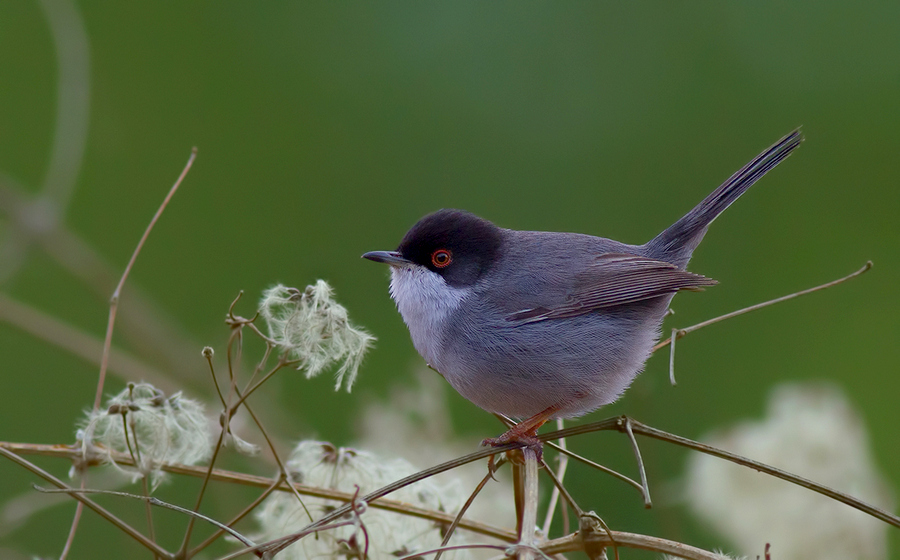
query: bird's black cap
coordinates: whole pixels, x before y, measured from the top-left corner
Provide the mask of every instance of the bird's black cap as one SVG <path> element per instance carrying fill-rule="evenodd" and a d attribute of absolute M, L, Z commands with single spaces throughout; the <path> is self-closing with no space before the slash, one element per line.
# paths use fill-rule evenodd
<path fill-rule="evenodd" d="M 468 212 L 451 209 L 443 209 L 426 216 L 417 222 L 405 235 L 396 252 L 402 258 L 425 267 L 442 276 L 449 285 L 456 287 L 471 286 L 496 261 L 503 242 L 503 230 L 492 223 Z"/>

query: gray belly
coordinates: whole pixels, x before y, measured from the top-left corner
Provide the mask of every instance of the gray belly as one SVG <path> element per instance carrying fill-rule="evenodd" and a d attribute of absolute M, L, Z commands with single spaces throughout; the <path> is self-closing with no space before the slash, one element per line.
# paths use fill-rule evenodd
<path fill-rule="evenodd" d="M 615 401 L 641 371 L 659 332 L 659 326 L 670 297 L 594 312 L 577 317 L 517 325 L 502 320 L 478 323 L 471 315 L 460 314 L 445 333 L 440 359 L 435 366 L 458 392 L 483 409 L 519 418 L 529 417 L 553 406 L 560 407 L 557 417 L 575 417 Z"/>

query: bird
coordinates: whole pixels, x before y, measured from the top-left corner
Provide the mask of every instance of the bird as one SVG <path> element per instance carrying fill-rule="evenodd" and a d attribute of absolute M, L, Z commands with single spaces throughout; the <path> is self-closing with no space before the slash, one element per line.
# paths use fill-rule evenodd
<path fill-rule="evenodd" d="M 483 410 L 517 419 L 517 423 L 500 437 L 484 439 L 484 444 L 497 446 L 509 443 L 538 446 L 537 431 L 548 419 L 578 417 L 618 400 L 643 368 L 661 334 L 661 326 L 674 294 L 683 290 L 701 290 L 718 282 L 685 269 L 711 223 L 753 184 L 792 153 L 803 140 L 798 128 L 755 157 L 671 226 L 641 246 L 585 234 L 506 229 L 464 210 L 442 209 L 423 217 L 408 230 L 395 251 L 369 251 L 361 257 L 390 265 L 390 293 L 407 327 L 416 350 L 457 392 Z"/>

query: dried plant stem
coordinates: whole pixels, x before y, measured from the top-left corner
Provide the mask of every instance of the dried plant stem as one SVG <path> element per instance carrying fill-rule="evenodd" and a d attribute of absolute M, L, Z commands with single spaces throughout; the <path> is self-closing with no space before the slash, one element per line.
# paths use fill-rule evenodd
<path fill-rule="evenodd" d="M 592 544 L 602 547 L 625 547 L 658 552 L 692 560 L 721 560 L 723 555 L 701 549 L 679 542 L 650 536 L 618 531 L 598 532 L 591 535 Z M 568 552 L 582 551 L 586 548 L 581 534 L 577 533 L 546 542 L 539 548 L 547 557 Z"/>
<path fill-rule="evenodd" d="M 643 486 L 629 477 L 584 457 L 569 450 L 561 447 L 549 441 L 544 441 L 544 444 L 561 453 L 562 454 L 593 468 L 610 475 L 628 484 L 636 489 L 643 494 Z"/>
<path fill-rule="evenodd" d="M 193 148 L 187 163 L 151 220 L 139 241 L 116 287 L 110 300 L 110 309 L 103 349 L 93 410 L 98 410 L 102 399 L 103 390 L 108 363 L 118 304 L 123 286 L 138 256 L 152 229 L 190 169 L 197 155 L 197 149 Z"/>
<path fill-rule="evenodd" d="M 437 551 L 434 560 L 439 560 L 443 553 L 444 549 L 448 544 L 460 522 L 481 491 L 493 477 L 493 472 L 488 472 L 478 484 L 462 507 L 447 530 L 441 544 L 441 549 Z M 498 461 L 496 466 L 499 466 L 506 459 L 502 459 Z"/>
<path fill-rule="evenodd" d="M 517 554 L 519 560 L 531 560 L 535 557 L 533 548 L 536 544 L 535 531 L 537 523 L 538 495 L 538 467 L 539 463 L 537 453 L 533 447 L 523 447 L 522 452 L 524 459 L 524 507 L 522 515 L 519 543 Z"/>
<path fill-rule="evenodd" d="M 577 503 L 568 491 L 563 484 L 562 479 L 557 476 L 543 460 L 542 465 L 545 469 L 548 476 L 554 484 L 554 489 L 561 495 L 568 506 L 579 516 L 583 515 L 583 509 Z M 563 532 L 568 533 L 567 511 L 565 507 L 561 509 L 566 522 Z M 543 533 L 545 536 L 549 534 L 549 527 L 545 527 Z"/>
<path fill-rule="evenodd" d="M 254 369 L 251 382 L 267 362 L 273 346 L 273 342 L 262 334 L 253 324 L 256 316 L 249 321 L 234 315 L 233 308 L 244 292 L 240 292 L 229 308 L 227 321 L 233 328 L 227 347 L 228 368 L 230 381 L 230 390 L 227 402 L 223 402 L 223 433 L 229 430 L 230 419 L 242 405 L 245 408 L 262 434 L 279 468 L 282 481 L 291 481 L 291 476 L 286 466 L 280 457 L 272 440 L 265 429 L 263 424 L 246 400 L 252 393 L 272 376 L 281 369 L 297 362 L 285 360 L 283 356 L 276 365 L 255 384 L 246 389 L 244 394 L 238 389 L 233 370 L 233 363 L 240 359 L 241 346 L 243 327 L 248 326 L 266 342 L 266 350 L 261 360 Z M 313 517 L 296 488 L 291 484 L 286 485 L 294 495 L 309 519 L 313 522 Z M 238 398 L 234 404 L 229 404 L 232 394 Z M 235 348 L 234 341 L 238 342 L 233 359 L 231 351 Z M 211 370 L 214 377 L 216 373 Z"/>
<path fill-rule="evenodd" d="M 166 502 L 154 497 L 123 492 L 106 490 L 65 488 L 56 490 L 45 489 L 35 485 L 36 490 L 43 493 L 64 493 L 72 495 L 93 494 L 99 494 L 131 498 L 145 502 L 149 506 L 154 506 L 166 508 L 207 522 L 226 532 L 247 546 L 255 546 L 255 543 L 238 532 L 211 518 L 194 511 Z M 171 554 L 166 554 L 165 557 L 171 557 Z"/>
<path fill-rule="evenodd" d="M 72 447 L 64 445 L 11 443 L 0 441 L 0 448 L 23 455 L 37 455 L 66 459 L 78 463 L 86 458 L 80 447 Z M 383 498 L 373 503 L 368 501 L 369 506 L 446 524 L 452 523 L 455 517 L 446 513 L 413 506 L 407 503 Z M 274 482 L 272 478 L 218 469 L 214 469 L 209 478 L 214 481 L 266 489 Z M 513 532 L 482 523 L 463 519 L 459 524 L 460 528 L 511 543 L 515 542 L 516 536 Z M 330 489 L 294 483 L 291 484 L 300 494 L 348 503 L 353 499 L 353 494 Z M 486 457 L 496 452 L 492 449 L 480 451 L 465 457 L 462 463 L 455 460 L 427 470 L 423 476 L 418 477 L 415 481 Z M 208 467 L 192 466 L 177 464 L 163 464 L 158 467 L 163 471 L 171 474 L 203 478 L 207 476 Z M 128 466 L 135 466 L 128 454 L 109 452 L 116 464 Z M 102 455 L 92 455 L 88 449 L 87 460 L 90 464 L 98 465 L 108 453 L 104 450 Z M 285 481 L 278 480 L 278 491 L 290 491 Z M 506 447 L 513 449 L 513 445 Z"/>
<path fill-rule="evenodd" d="M 246 388 L 250 386 L 259 374 L 262 369 L 268 361 L 272 351 L 275 347 L 270 341 L 266 341 L 264 353 L 247 382 Z"/>
<path fill-rule="evenodd" d="M 671 336 L 668 340 L 670 345 L 669 364 L 669 373 L 670 383 L 674 388 L 677 384 L 674 372 L 675 347 L 675 343 L 678 337 L 679 329 L 673 328 L 671 332 Z M 662 347 L 658 345 L 653 348 L 653 352 Z"/>
<path fill-rule="evenodd" d="M 285 481 L 290 481 L 291 477 L 287 467 L 280 457 L 274 444 L 265 429 L 263 425 L 248 403 L 244 402 L 244 407 L 250 415 L 253 420 L 256 424 L 264 438 L 279 468 L 282 480 Z M 291 484 L 287 484 L 287 488 L 292 492 L 300 505 L 311 521 L 313 521 L 312 515 L 305 504 L 298 490 Z"/>
<path fill-rule="evenodd" d="M 238 522 L 251 512 L 271 494 L 276 490 L 281 482 L 280 480 L 274 480 L 264 492 L 262 493 L 238 514 L 224 525 L 230 527 Z M 187 553 L 182 555 L 186 558 L 192 558 L 222 536 L 228 530 L 221 528 Z"/>
<path fill-rule="evenodd" d="M 849 495 L 777 468 L 698 442 L 656 429 L 631 419 L 632 430 L 636 433 L 692 449 L 739 464 L 790 482 L 851 506 L 893 526 L 900 528 L 900 517 L 890 513 Z"/>
<path fill-rule="evenodd" d="M 280 370 L 286 367 L 297 363 L 297 361 L 279 361 L 276 365 L 259 380 L 254 384 L 245 390 L 242 394 L 238 393 L 239 399 L 229 407 L 229 416 L 233 416 L 239 407 L 245 402 L 248 397 Z M 268 355 L 268 351 L 264 358 L 265 359 Z"/>
<path fill-rule="evenodd" d="M 210 480 L 210 478 L 223 443 L 226 432 L 225 425 L 219 432 L 219 436 L 208 465 L 206 468 L 206 475 L 204 478 L 193 509 L 194 512 L 199 512 L 200 507 Z M 179 556 L 184 557 L 190 542 L 194 525 L 195 517 L 190 518 L 183 537 L 182 543 L 179 549 Z M 193 556 L 186 556 L 189 558 Z"/>
<path fill-rule="evenodd" d="M 97 513 L 140 544 L 149 550 L 155 555 L 166 558 L 171 558 L 170 554 L 126 523 L 104 508 L 91 500 L 75 492 L 77 489 L 72 488 L 51 474 L 30 462 L 23 459 L 0 444 L 0 454 L 6 457 L 31 472 L 61 489 L 73 492 L 72 497 Z"/>
<path fill-rule="evenodd" d="M 246 401 L 246 395 L 242 395 L 236 384 L 232 368 L 231 347 L 231 341 L 235 339 L 241 340 L 241 328 L 236 328 L 229 342 L 228 360 L 231 385 L 229 395 L 229 401 L 232 394 L 237 395 L 237 403 L 233 405 L 225 404 L 222 416 L 224 422 L 222 427 L 223 431 L 229 430 L 230 419 L 241 405 L 246 409 L 263 436 L 278 467 L 283 481 L 290 481 L 291 477 L 286 466 L 280 457 L 272 440 L 265 429 L 263 424 Z M 312 515 L 303 501 L 300 494 L 292 484 L 286 487 L 292 492 L 311 521 L 313 521 Z M 253 388 L 254 389 L 276 372 L 290 362 L 281 362 Z"/>
<path fill-rule="evenodd" d="M 644 487 L 639 483 L 624 475 L 605 466 L 590 460 L 569 450 L 562 446 L 547 440 L 543 439 L 543 443 L 561 454 L 572 458 L 589 466 L 614 477 L 634 487 L 643 494 Z M 499 414 L 494 414 L 499 420 L 509 428 L 515 425 L 515 422 L 507 416 Z"/>
<path fill-rule="evenodd" d="M 253 554 L 261 557 L 267 560 L 273 558 L 279 552 L 291 544 L 315 532 L 330 530 L 346 526 L 351 526 L 355 525 L 355 521 L 351 521 L 337 522 L 324 525 L 313 530 L 306 529 L 269 542 L 261 543 L 232 553 L 220 558 L 219 560 L 232 560 L 248 554 Z"/>
<path fill-rule="evenodd" d="M 69 552 L 79 525 L 84 506 L 83 502 L 77 502 L 76 509 L 70 528 L 70 530 L 61 553 L 59 560 L 65 560 Z M 82 478 L 80 488 L 84 489 L 84 481 Z"/>
<path fill-rule="evenodd" d="M 643 495 L 645 508 L 649 509 L 652 505 L 646 473 L 639 446 L 634 436 L 631 425 L 632 421 L 626 417 L 624 429 L 629 438 L 636 459 L 642 486 L 642 493 Z"/>
<path fill-rule="evenodd" d="M 466 545 L 443 546 L 437 548 L 414 553 L 398 558 L 398 560 L 418 560 L 430 554 L 435 553 L 435 559 L 439 558 L 442 553 L 446 551 L 461 550 L 476 550 L 480 549 L 487 550 L 495 550 L 506 553 L 509 549 L 509 546 L 485 544 L 464 544 Z M 509 555 L 505 554 L 501 558 L 505 558 Z"/>
<path fill-rule="evenodd" d="M 205 348 L 203 352 L 203 355 L 207 362 L 213 383 L 221 404 L 223 407 L 227 407 L 227 403 L 219 385 L 215 372 L 215 368 L 212 361 L 213 355 L 210 347 L 209 351 Z"/>
<path fill-rule="evenodd" d="M 757 304 L 722 315 L 683 329 L 673 329 L 671 337 L 657 344 L 652 350 L 652 353 L 674 342 L 674 340 L 707 326 L 753 311 L 772 305 L 829 288 L 845 282 L 863 274 L 872 268 L 874 262 L 868 261 L 862 268 L 846 276 L 824 284 Z M 674 375 L 672 371 L 674 367 L 674 357 L 670 357 L 670 376 L 674 386 Z"/>
<path fill-rule="evenodd" d="M 542 434 L 537 437 L 544 441 L 586 433 L 607 430 L 625 431 L 625 421 L 630 420 L 633 433 L 650 437 L 685 447 L 724 459 L 782 479 L 824 495 L 864 512 L 893 526 L 900 528 L 900 517 L 890 513 L 849 495 L 780 469 L 698 442 L 656 429 L 624 416 L 609 418 L 601 421 L 567 428 Z"/>
<path fill-rule="evenodd" d="M 552 475 L 555 483 L 551 495 L 546 512 L 544 522 L 542 526 L 542 533 L 548 536 L 552 521 L 560 495 L 561 490 L 567 468 L 569 457 L 566 453 L 561 452 L 557 457 L 558 465 L 558 469 L 554 476 L 553 471 L 547 466 L 547 472 Z M 567 451 L 565 438 L 559 440 L 556 448 L 561 451 Z M 557 429 L 564 429 L 564 422 L 561 418 L 556 420 Z"/>
<path fill-rule="evenodd" d="M 449 515 L 413 507 L 406 503 L 387 500 L 381 497 L 414 482 L 515 447 L 515 443 L 500 447 L 482 450 L 412 475 L 373 492 L 360 499 L 370 506 L 446 523 L 454 521 Z M 662 552 L 696 560 L 719 560 L 713 553 L 675 542 L 648 536 L 603 530 L 592 535 L 594 542 L 604 546 L 622 546 Z M 0 442 L 0 453 L 59 487 L 71 491 L 66 485 L 9 450 L 78 460 L 84 457 L 81 450 L 61 446 L 26 444 L 15 444 Z M 265 548 L 270 548 L 275 541 L 280 545 L 286 545 L 314 532 L 351 524 L 351 522 L 331 524 L 353 509 L 351 503 L 338 509 L 295 534 L 269 543 L 264 543 L 228 555 L 223 560 L 234 558 Z M 74 491 L 72 496 L 92 509 L 163 558 L 172 558 L 166 552 L 95 503 Z M 212 473 L 211 479 L 267 488 L 267 495 L 273 487 L 272 479 L 217 470 Z M 539 549 L 546 555 L 586 549 L 580 533 L 546 543 Z M 507 531 L 467 520 L 459 520 L 459 527 L 511 543 L 516 542 L 516 536 Z M 347 493 L 295 484 L 296 489 L 305 494 L 352 503 L 354 496 Z M 180 465 L 162 465 L 163 470 L 170 473 L 202 477 L 207 475 L 207 469 Z M 615 429 L 618 417 L 604 423 L 599 429 Z M 127 465 L 131 457 L 119 453 L 115 461 Z M 505 549 L 494 545 L 477 545 L 475 547 Z M 641 425 L 634 423 L 635 433 L 641 433 Z M 570 434 L 554 433 L 554 439 Z"/>
<path fill-rule="evenodd" d="M 150 499 L 149 481 L 146 475 L 142 477 L 142 485 L 143 497 L 146 498 L 145 502 L 146 514 L 148 526 L 148 537 L 151 541 L 156 542 L 155 532 Z M 84 490 L 72 490 L 75 492 Z"/>

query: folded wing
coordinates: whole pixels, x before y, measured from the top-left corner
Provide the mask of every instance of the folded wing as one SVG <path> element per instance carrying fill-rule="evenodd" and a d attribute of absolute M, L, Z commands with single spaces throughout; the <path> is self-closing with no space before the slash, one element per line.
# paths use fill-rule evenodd
<path fill-rule="evenodd" d="M 607 253 L 596 256 L 593 262 L 575 277 L 572 290 L 562 304 L 551 308 L 540 307 L 518 311 L 507 316 L 506 321 L 525 323 L 578 316 L 596 310 L 645 300 L 684 290 L 697 290 L 716 284 L 715 280 L 680 269 L 675 265 L 664 261 L 635 255 L 618 253 Z"/>

